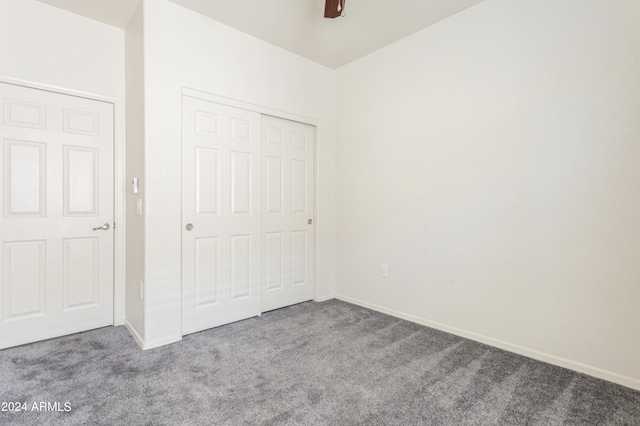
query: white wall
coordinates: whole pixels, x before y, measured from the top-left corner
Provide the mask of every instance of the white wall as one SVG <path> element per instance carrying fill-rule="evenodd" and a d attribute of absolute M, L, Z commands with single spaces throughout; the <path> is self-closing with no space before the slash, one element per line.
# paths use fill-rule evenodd
<path fill-rule="evenodd" d="M 539 0 L 489 0 L 337 70 L 336 179 L 336 288 L 340 297 L 640 389 L 640 130 L 640 2 L 633 0 Z M 387 280 L 378 276 L 380 262 L 390 265 Z"/>
<path fill-rule="evenodd" d="M 318 231 L 316 235 L 320 242 L 319 265 L 319 297 L 330 297 L 334 291 L 333 275 L 334 217 L 334 71 L 299 57 L 165 0 L 154 0 L 144 2 L 145 47 L 146 175 L 146 248 L 145 347 L 151 347 L 180 338 L 181 262 L 181 93 L 183 86 L 242 101 L 317 119 L 319 123 L 319 171 L 320 177 Z"/>
<path fill-rule="evenodd" d="M 125 87 L 124 78 L 124 31 L 62 10 L 33 0 L 0 0 L 0 76 L 12 78 L 124 100 Z"/>
<path fill-rule="evenodd" d="M 126 95 L 126 117 L 127 125 L 126 138 L 127 142 L 126 147 L 126 222 L 127 227 L 126 238 L 126 322 L 127 326 L 141 345 L 144 341 L 144 303 L 140 296 L 139 283 L 145 281 L 144 271 L 145 245 L 145 216 L 137 214 L 137 201 L 141 199 L 144 208 L 145 168 L 145 156 L 144 145 L 145 141 L 144 86 L 144 45 L 143 22 L 143 5 L 141 1 L 133 14 L 125 33 Z M 131 182 L 135 176 L 139 181 L 139 193 L 134 195 Z"/>

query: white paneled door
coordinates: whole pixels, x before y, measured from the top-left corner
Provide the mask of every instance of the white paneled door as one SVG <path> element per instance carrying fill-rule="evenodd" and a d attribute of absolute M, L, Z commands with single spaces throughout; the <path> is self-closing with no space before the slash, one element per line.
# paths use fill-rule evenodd
<path fill-rule="evenodd" d="M 260 239 L 260 117 L 258 113 L 184 96 L 183 101 L 183 171 L 182 242 L 183 264 L 182 298 L 183 302 L 182 325 L 183 335 L 258 315 L 260 311 L 261 244 Z"/>
<path fill-rule="evenodd" d="M 0 83 L 0 203 L 1 207 L 0 226 L 0 349 L 113 324 L 113 104 L 19 86 Z"/>
<path fill-rule="evenodd" d="M 262 287 L 262 312 L 268 311 L 312 299 L 314 288 L 313 260 L 314 240 L 313 224 L 314 180 L 314 128 L 308 125 L 265 115 L 262 119 L 262 177 L 263 189 L 262 236 L 264 261 Z"/>
<path fill-rule="evenodd" d="M 182 208 L 182 254 L 183 258 L 182 287 L 182 331 L 187 334 L 258 315 L 262 312 L 312 299 L 314 288 L 313 277 L 314 127 L 265 115 L 254 112 L 184 95 L 183 99 Z"/>

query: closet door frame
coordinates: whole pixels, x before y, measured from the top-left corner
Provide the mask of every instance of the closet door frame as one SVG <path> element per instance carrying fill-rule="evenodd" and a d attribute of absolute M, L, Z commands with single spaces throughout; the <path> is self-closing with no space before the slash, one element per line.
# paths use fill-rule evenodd
<path fill-rule="evenodd" d="M 319 155 L 320 127 L 317 119 L 283 111 L 259 105 L 249 103 L 190 88 L 183 87 L 182 91 L 182 95 L 196 98 L 232 107 L 243 109 L 261 114 L 298 122 L 313 126 L 315 130 L 314 137 L 314 174 L 313 179 L 314 183 L 313 210 L 313 216 L 315 219 L 312 224 L 314 237 L 313 250 L 313 277 L 314 283 L 313 300 L 319 301 L 319 272 L 317 267 L 318 263 L 319 247 L 319 238 L 318 227 L 322 219 L 319 214 L 319 202 L 318 198 L 319 192 Z"/>

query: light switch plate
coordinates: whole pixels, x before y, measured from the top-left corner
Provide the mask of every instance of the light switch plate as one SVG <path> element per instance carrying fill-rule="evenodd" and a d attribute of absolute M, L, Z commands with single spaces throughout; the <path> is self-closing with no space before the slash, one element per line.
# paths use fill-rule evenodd
<path fill-rule="evenodd" d="M 384 278 L 387 278 L 388 276 L 388 265 L 386 264 L 380 264 L 380 276 Z"/>

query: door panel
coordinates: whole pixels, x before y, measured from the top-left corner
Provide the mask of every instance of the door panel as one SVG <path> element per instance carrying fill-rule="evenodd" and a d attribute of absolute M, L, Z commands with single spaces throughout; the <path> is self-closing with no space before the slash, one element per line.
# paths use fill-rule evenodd
<path fill-rule="evenodd" d="M 218 255 L 219 249 L 219 237 L 212 237 L 208 238 L 195 238 L 195 272 L 194 277 L 195 283 L 195 307 L 197 308 L 209 305 L 214 304 L 218 301 L 218 274 L 217 270 L 220 260 Z"/>
<path fill-rule="evenodd" d="M 46 241 L 38 240 L 36 241 L 10 242 L 4 242 L 4 274 L 3 278 L 4 320 L 13 320 L 28 317 L 45 315 L 45 297 Z"/>
<path fill-rule="evenodd" d="M 183 99 L 183 218 L 182 242 L 183 262 L 183 306 L 182 331 L 187 334 L 260 314 L 260 281 L 261 261 L 260 232 L 260 116 L 256 113 L 186 96 Z M 188 223 L 193 225 L 190 231 L 185 228 Z"/>
<path fill-rule="evenodd" d="M 219 212 L 219 183 L 220 179 L 219 174 L 219 152 L 215 149 L 196 147 L 195 181 L 196 185 L 196 214 L 200 216 L 205 215 L 217 215 Z"/>
<path fill-rule="evenodd" d="M 231 215 L 251 215 L 252 211 L 251 200 L 252 192 L 252 186 L 251 171 L 253 161 L 250 154 L 239 152 L 231 152 Z"/>
<path fill-rule="evenodd" d="M 280 289 L 284 288 L 285 277 L 283 268 L 285 255 L 284 250 L 284 236 L 282 232 L 267 232 L 264 236 L 264 244 L 265 272 L 264 283 L 266 291 Z"/>
<path fill-rule="evenodd" d="M 2 247 L 0 283 L 0 348 L 12 346 L 113 324 L 113 106 L 107 103 L 35 89 L 0 83 L 0 139 L 2 144 L 0 164 L 1 194 L 0 243 Z M 111 225 L 109 230 L 92 230 L 104 223 Z"/>
<path fill-rule="evenodd" d="M 98 304 L 98 286 L 99 282 L 98 271 L 99 253 L 98 249 L 99 243 L 98 238 L 93 237 L 91 238 L 80 238 L 64 239 L 63 243 L 64 247 L 63 261 L 64 263 L 63 278 L 64 298 L 64 310 L 79 308 Z"/>
<path fill-rule="evenodd" d="M 314 128 L 308 125 L 269 116 L 262 116 L 262 141 L 264 197 L 262 207 L 262 239 L 264 262 L 262 285 L 262 312 L 313 299 L 314 286 L 313 277 L 313 224 L 308 221 L 313 220 L 314 134 Z"/>
<path fill-rule="evenodd" d="M 99 153 L 97 149 L 71 146 L 64 146 L 64 185 L 63 189 L 64 197 L 64 216 L 95 216 L 98 212 L 98 159 Z"/>
<path fill-rule="evenodd" d="M 5 203 L 5 215 L 9 217 L 40 216 L 45 216 L 45 200 L 46 196 L 45 181 L 45 166 L 46 144 L 4 139 L 5 151 L 4 165 L 5 171 L 4 181 Z"/>

